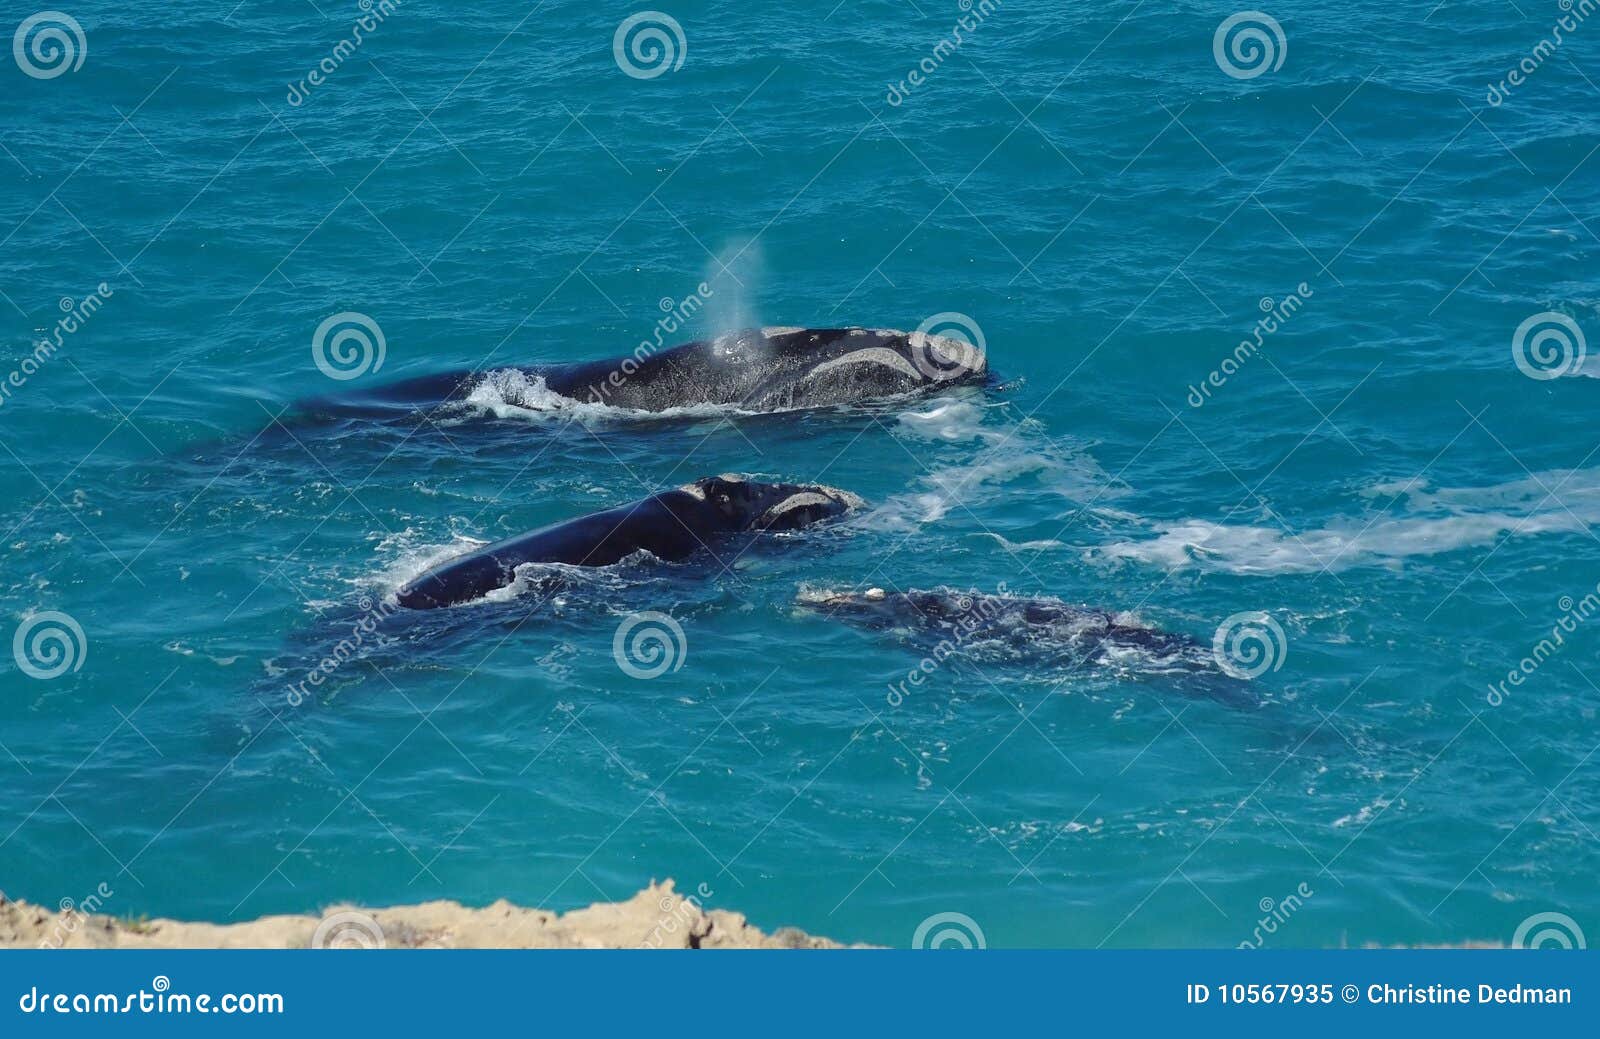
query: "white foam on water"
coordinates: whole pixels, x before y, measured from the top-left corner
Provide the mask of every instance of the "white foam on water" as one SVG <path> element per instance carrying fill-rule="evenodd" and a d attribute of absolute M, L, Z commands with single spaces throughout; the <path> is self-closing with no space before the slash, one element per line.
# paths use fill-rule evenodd
<path fill-rule="evenodd" d="M 418 540 L 421 535 L 412 527 L 399 532 L 383 536 L 376 547 L 379 555 L 392 554 L 390 561 L 378 572 L 354 579 L 351 583 L 385 599 L 393 597 L 400 588 L 440 564 L 473 551 L 491 542 L 458 535 L 444 543 L 423 543 Z"/>
<path fill-rule="evenodd" d="M 621 567 L 641 561 L 639 552 L 610 567 L 581 567 L 557 563 L 526 563 L 514 569 L 512 581 L 489 591 L 480 597 L 455 604 L 460 607 L 469 607 L 487 603 L 508 603 L 533 592 L 544 590 L 553 579 L 563 580 L 563 587 L 583 584 L 612 587 L 622 583 L 616 572 Z M 644 557 L 654 559 L 647 553 L 642 553 Z"/>
<path fill-rule="evenodd" d="M 904 411 L 897 417 L 896 431 L 914 438 L 968 448 L 967 458 L 940 465 L 918 477 L 924 488 L 891 497 L 863 518 L 862 524 L 877 529 L 906 532 L 940 521 L 964 504 L 981 500 L 988 508 L 1005 501 L 1006 488 L 1025 483 L 1016 492 L 1036 502 L 1041 490 L 1075 503 L 1123 494 L 1126 490 L 1085 453 L 1043 434 L 1043 426 L 1031 420 L 996 423 L 986 421 L 989 411 L 1006 406 L 946 398 L 926 407 Z"/>
<path fill-rule="evenodd" d="M 678 418 L 705 419 L 805 409 L 801 407 L 769 409 L 742 408 L 735 405 L 706 403 L 653 410 L 629 408 L 568 397 L 549 389 L 544 377 L 513 368 L 488 371 L 474 384 L 465 397 L 452 408 L 447 408 L 439 421 L 442 425 L 455 425 L 486 414 L 500 419 L 519 420 L 542 423 L 557 420 L 605 422 L 655 421 Z"/>
<path fill-rule="evenodd" d="M 1045 551 L 1070 547 L 1063 542 L 1053 539 L 1046 539 L 1018 542 L 1014 542 L 998 534 L 991 532 L 982 532 L 976 536 L 991 538 L 1008 551 L 1012 552 L 1023 551 Z"/>
<path fill-rule="evenodd" d="M 397 534 L 385 536 L 379 544 L 379 551 L 397 551 L 397 556 L 378 573 L 351 581 L 377 598 L 392 601 L 399 589 L 436 567 L 481 548 L 491 542 L 460 535 L 445 543 L 416 543 L 414 530 L 408 529 Z M 588 586 L 615 589 L 628 583 L 624 573 L 631 568 L 662 563 L 646 550 L 640 549 L 609 566 L 589 567 L 557 563 L 528 563 L 515 568 L 511 581 L 476 598 L 452 604 L 456 607 L 508 602 L 539 588 L 545 580 L 561 578 L 564 587 Z"/>
<path fill-rule="evenodd" d="M 1188 567 L 1247 575 L 1318 572 L 1376 565 L 1398 566 L 1406 558 L 1430 556 L 1493 543 L 1503 537 L 1529 537 L 1546 534 L 1584 532 L 1600 521 L 1600 469 L 1546 471 L 1526 478 L 1488 486 L 1432 488 L 1419 481 L 1392 481 L 1368 487 L 1362 495 L 1377 502 L 1380 511 L 1373 515 L 1338 520 L 1319 528 L 1298 531 L 1280 526 L 1226 524 L 1199 518 L 1152 524 L 1155 537 L 1115 542 L 1089 551 L 1090 558 L 1135 561 L 1171 570 Z"/>
<path fill-rule="evenodd" d="M 485 373 L 466 395 L 463 402 L 464 409 L 474 414 L 490 414 L 498 418 L 544 421 L 554 418 L 605 418 L 628 414 L 627 410 L 592 402 L 585 402 L 564 396 L 548 388 L 545 378 L 515 368 L 495 370 Z"/>
<path fill-rule="evenodd" d="M 979 439 L 985 433 L 982 423 L 984 408 L 970 401 L 944 400 L 922 411 L 907 411 L 898 416 L 898 424 L 902 429 L 925 439 L 935 439 L 955 442 Z"/>
<path fill-rule="evenodd" d="M 1331 823 L 1334 828 L 1342 828 L 1352 825 L 1358 825 L 1364 827 L 1370 823 L 1394 803 L 1392 798 L 1387 798 L 1380 795 L 1372 802 L 1360 808 L 1357 812 L 1345 815 Z"/>

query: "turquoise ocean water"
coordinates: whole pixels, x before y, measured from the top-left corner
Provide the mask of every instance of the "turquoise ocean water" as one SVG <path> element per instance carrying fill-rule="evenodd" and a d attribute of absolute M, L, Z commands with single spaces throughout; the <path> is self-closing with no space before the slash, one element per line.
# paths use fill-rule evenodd
<path fill-rule="evenodd" d="M 1600 932 L 1599 622 L 1584 603 L 1600 581 L 1600 458 L 1593 423 L 1600 345 L 1600 19 L 1583 3 L 1277 3 L 1215 35 L 1236 9 L 1212 3 L 1003 3 L 968 11 L 946 0 L 752 4 L 671 2 L 665 68 L 619 62 L 613 35 L 639 8 L 615 5 L 403 2 L 349 43 L 363 8 L 343 2 L 78 3 L 29 28 L 0 71 L 0 329 L 3 637 L 0 677 L 0 888 L 39 904 L 102 897 L 105 912 L 212 919 L 441 898 L 573 908 L 670 876 L 711 904 L 846 940 L 906 945 L 929 916 L 962 913 L 991 946 L 1325 945 L 1502 940 L 1540 912 Z M 613 356 L 631 349 L 704 280 L 711 294 L 678 339 L 754 324 L 915 326 L 948 311 L 982 329 L 996 386 L 866 409 L 763 417 L 698 414 L 667 421 L 497 405 L 432 429 L 294 424 L 283 410 L 300 398 L 448 368 Z M 390 628 L 301 704 L 288 697 L 350 616 L 442 553 L 722 471 L 832 483 L 872 505 L 842 528 L 755 546 L 733 561 L 618 569 L 551 600 L 520 599 Z M 990 651 L 957 656 L 895 705 L 887 695 L 924 650 L 793 608 L 799 586 L 997 588 L 1128 611 L 1206 642 L 1232 617 L 1267 633 L 1258 711 L 1176 696 L 1137 659 L 1088 668 Z M 669 613 L 684 631 L 676 671 L 630 679 L 612 656 L 617 626 L 639 610 Z M 383 367 L 341 385 L 313 363 L 318 325 L 348 311 L 382 328 Z M 8 4 L 7 34 L 36 13 Z"/>

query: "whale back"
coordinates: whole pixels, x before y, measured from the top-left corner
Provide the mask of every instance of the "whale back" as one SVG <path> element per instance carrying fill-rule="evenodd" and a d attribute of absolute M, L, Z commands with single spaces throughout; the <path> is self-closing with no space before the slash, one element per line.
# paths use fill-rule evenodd
<path fill-rule="evenodd" d="M 401 606 L 423 609 L 472 601 L 515 582 L 518 567 L 541 563 L 585 567 L 609 566 L 642 552 L 668 563 L 687 559 L 719 535 L 740 531 L 794 530 L 839 515 L 862 504 L 854 494 L 819 485 L 765 483 L 729 474 L 708 478 L 617 507 L 563 521 L 481 547 L 439 565 L 407 583 L 396 595 Z"/>
<path fill-rule="evenodd" d="M 770 327 L 744 330 L 655 352 L 641 351 L 620 359 L 529 370 L 545 379 L 549 389 L 572 399 L 642 410 L 711 405 L 760 412 L 837 405 L 922 392 L 935 387 L 982 380 L 986 370 L 982 352 L 945 339 L 889 330 Z"/>
<path fill-rule="evenodd" d="M 449 403 L 468 402 L 484 386 L 524 407 L 549 408 L 548 400 L 526 401 L 525 379 L 570 402 L 649 412 L 710 406 L 758 413 L 859 403 L 923 393 L 986 379 L 986 359 L 982 348 L 947 337 L 882 329 L 768 327 L 738 331 L 662 349 L 643 342 L 632 354 L 602 360 L 436 373 L 300 401 L 301 413 L 329 418 L 399 419 Z"/>
<path fill-rule="evenodd" d="M 1248 687 L 1218 670 L 1209 648 L 1188 635 L 1134 623 L 1106 610 L 1072 605 L 1059 600 L 987 594 L 943 588 L 890 593 L 875 588 L 864 591 L 801 591 L 800 604 L 833 618 L 876 630 L 894 632 L 937 653 L 962 652 L 978 660 L 1048 660 L 1073 672 L 1083 663 L 1170 680 L 1174 691 L 1252 710 L 1262 702 Z"/>
<path fill-rule="evenodd" d="M 612 565 L 643 550 L 664 561 L 684 560 L 703 545 L 700 532 L 720 522 L 701 500 L 677 489 L 607 510 L 570 519 L 490 544 L 437 566 L 402 587 L 397 594 L 400 605 L 412 608 L 431 608 L 476 600 L 513 582 L 517 568 L 528 564 L 545 563 L 587 567 Z"/>

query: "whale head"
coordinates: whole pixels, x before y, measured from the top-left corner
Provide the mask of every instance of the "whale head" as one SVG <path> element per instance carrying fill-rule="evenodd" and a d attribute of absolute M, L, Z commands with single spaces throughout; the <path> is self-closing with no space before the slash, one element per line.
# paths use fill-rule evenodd
<path fill-rule="evenodd" d="M 780 330 L 779 339 L 787 339 L 793 357 L 801 361 L 797 388 L 800 393 L 827 396 L 832 392 L 845 396 L 870 397 L 875 393 L 892 394 L 918 393 L 982 380 L 987 374 L 987 356 L 982 342 L 918 331 L 909 332 L 855 327 L 830 330 Z"/>
<path fill-rule="evenodd" d="M 907 607 L 907 597 L 900 593 L 891 593 L 880 587 L 871 587 L 860 589 L 839 589 L 802 586 L 796 597 L 796 605 L 831 615 L 838 615 L 866 622 L 885 622 Z"/>
<path fill-rule="evenodd" d="M 859 497 L 849 492 L 819 484 L 769 483 L 751 480 L 735 474 L 725 474 L 704 478 L 679 489 L 709 506 L 722 525 L 731 530 L 777 531 L 799 529 L 823 520 L 834 518 L 861 507 L 864 503 Z"/>
<path fill-rule="evenodd" d="M 697 388 L 714 387 L 713 398 L 754 411 L 774 411 L 858 403 L 934 392 L 956 386 L 981 382 L 987 378 L 987 358 L 981 335 L 968 339 L 929 332 L 857 327 L 817 328 L 769 326 L 731 331 L 699 346 L 705 362 Z"/>

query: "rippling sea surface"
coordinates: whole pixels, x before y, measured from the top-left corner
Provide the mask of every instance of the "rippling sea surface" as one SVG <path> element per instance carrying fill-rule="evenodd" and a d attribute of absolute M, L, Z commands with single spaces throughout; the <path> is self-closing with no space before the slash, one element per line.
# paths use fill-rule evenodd
<path fill-rule="evenodd" d="M 109 889 L 104 912 L 211 919 L 444 898 L 570 908 L 669 877 L 769 929 L 787 923 L 844 940 L 903 945 L 936 913 L 994 946 L 1307 946 L 1509 940 L 1525 918 L 1553 911 L 1600 931 L 1596 585 L 1600 580 L 1600 367 L 1600 13 L 1553 4 L 1278 3 L 1216 35 L 1235 8 L 1210 3 L 768 4 L 672 3 L 653 67 L 612 42 L 634 7 L 606 4 L 397 3 L 352 45 L 355 3 L 73 3 L 73 27 L 0 68 L 0 335 L 4 662 L 0 678 L 0 885 L 10 897 L 51 904 Z M 620 356 L 705 282 L 707 303 L 670 342 L 760 324 L 910 328 L 950 311 L 982 330 L 995 384 L 917 400 L 777 416 L 702 413 L 657 420 L 512 396 L 422 428 L 293 420 L 295 400 L 437 370 Z M 297 704 L 290 692 L 368 608 L 445 553 L 723 471 L 843 486 L 871 503 L 847 523 L 671 566 L 621 565 L 566 589 L 393 622 Z M 801 588 L 999 588 L 1109 609 L 1241 654 L 1258 709 L 1181 696 L 1138 655 L 1084 667 L 1045 653 L 960 652 L 894 698 L 924 647 L 794 606 Z M 313 362 L 318 325 L 348 311 L 382 328 L 383 367 L 340 384 Z M 659 678 L 629 678 L 612 652 L 619 624 L 642 610 L 670 614 L 684 635 Z"/>

